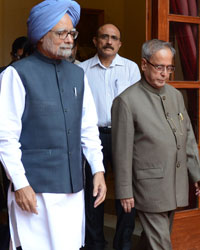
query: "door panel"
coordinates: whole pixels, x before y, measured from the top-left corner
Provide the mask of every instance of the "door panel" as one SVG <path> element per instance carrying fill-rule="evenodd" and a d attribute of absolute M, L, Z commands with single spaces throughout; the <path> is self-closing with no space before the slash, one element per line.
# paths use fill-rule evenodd
<path fill-rule="evenodd" d="M 200 63 L 199 65 L 200 54 L 199 50 L 200 44 L 200 0 L 146 0 L 146 41 L 155 38 L 171 42 L 175 48 L 177 53 L 174 62 L 176 69 L 169 82 L 171 85 L 180 90 L 183 95 L 186 107 L 188 111 L 197 141 L 199 149 L 200 147 L 199 133 L 200 131 L 200 80 Z M 200 204 L 199 199 L 194 195 L 195 191 L 193 183 L 190 183 L 189 198 L 189 207 L 178 208 L 175 214 L 174 222 L 171 236 L 172 240 L 173 250 L 200 250 L 200 226 L 196 226 L 200 224 Z"/>
<path fill-rule="evenodd" d="M 199 48 L 198 47 L 198 25 L 196 24 L 191 23 L 175 22 L 170 22 L 169 25 L 169 41 L 172 42 L 172 43 L 176 50 L 175 64 L 176 68 L 175 72 L 175 76 L 174 80 L 193 81 L 197 81 L 199 77 L 198 74 L 199 59 L 198 52 Z"/>

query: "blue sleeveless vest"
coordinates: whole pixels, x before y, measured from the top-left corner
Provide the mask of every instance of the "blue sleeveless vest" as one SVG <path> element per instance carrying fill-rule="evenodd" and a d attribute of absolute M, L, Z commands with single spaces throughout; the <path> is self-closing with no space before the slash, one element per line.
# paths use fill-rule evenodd
<path fill-rule="evenodd" d="M 21 79 L 26 91 L 25 104 L 25 109 L 22 118 L 22 130 L 20 139 L 22 154 L 22 161 L 25 168 L 27 178 L 30 184 L 36 193 L 72 193 L 80 191 L 83 187 L 83 179 L 81 141 L 81 124 L 84 84 L 84 74 L 82 69 L 64 60 L 53 60 L 48 58 L 36 51 L 34 54 L 30 56 L 12 64 L 17 71 Z"/>

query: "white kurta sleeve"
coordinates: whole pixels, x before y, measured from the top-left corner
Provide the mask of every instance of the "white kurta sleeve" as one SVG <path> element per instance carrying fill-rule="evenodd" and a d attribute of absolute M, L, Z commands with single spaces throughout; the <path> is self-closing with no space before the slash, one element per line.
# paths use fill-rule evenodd
<path fill-rule="evenodd" d="M 91 91 L 89 87 L 88 82 L 86 77 L 85 75 L 84 83 L 85 81 L 85 85 L 83 101 L 82 124 L 81 133 L 81 141 L 82 145 L 83 153 L 90 165 L 92 173 L 93 174 L 100 171 L 104 171 L 103 163 L 103 155 L 101 151 L 102 148 L 100 139 L 99 138 L 99 133 L 97 125 L 98 118 L 97 117 L 96 110 L 94 102 Z"/>
<path fill-rule="evenodd" d="M 21 153 L 19 140 L 22 126 L 21 121 L 22 115 L 24 110 L 25 102 L 25 90 L 20 78 L 16 70 L 10 65 L 0 76 L 0 160 L 2 163 L 6 172 L 7 176 L 14 185 L 15 190 L 22 188 L 29 185 L 28 181 L 25 175 L 25 170 L 21 161 Z"/>

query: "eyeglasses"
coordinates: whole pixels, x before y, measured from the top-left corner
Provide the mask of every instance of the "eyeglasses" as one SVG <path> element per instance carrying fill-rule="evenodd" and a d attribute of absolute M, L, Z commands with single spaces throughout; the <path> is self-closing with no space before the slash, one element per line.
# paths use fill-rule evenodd
<path fill-rule="evenodd" d="M 74 40 L 78 37 L 79 32 L 74 28 L 75 29 L 73 29 L 69 31 L 65 30 L 59 31 L 50 30 L 50 32 L 52 32 L 56 34 L 61 40 L 64 40 L 69 36 L 67 35 L 71 35 Z"/>
<path fill-rule="evenodd" d="M 145 58 L 145 59 L 147 62 L 149 64 L 155 68 L 158 72 L 164 72 L 166 67 L 167 73 L 173 73 L 175 70 L 175 66 L 171 65 L 166 65 L 168 66 L 162 65 L 155 65 L 153 64 Z"/>
<path fill-rule="evenodd" d="M 109 36 L 108 34 L 100 34 L 98 37 L 103 40 L 107 40 L 108 42 L 109 38 L 113 41 L 117 41 L 121 39 L 120 38 L 114 35 Z"/>

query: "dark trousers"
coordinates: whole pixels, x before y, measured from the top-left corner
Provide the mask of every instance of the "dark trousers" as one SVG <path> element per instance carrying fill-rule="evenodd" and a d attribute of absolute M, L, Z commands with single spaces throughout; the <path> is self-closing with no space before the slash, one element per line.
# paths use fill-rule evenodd
<path fill-rule="evenodd" d="M 9 182 L 5 174 L 3 167 L 0 162 L 0 182 L 0 212 L 3 210 L 7 210 L 7 194 L 9 183 Z M 0 224 L 0 250 L 8 250 L 9 248 L 10 235 L 8 222 L 8 220 L 6 224 Z"/>
<path fill-rule="evenodd" d="M 8 225 L 0 224 L 0 250 L 8 250 L 9 248 L 10 235 L 9 231 L 9 227 Z"/>
<path fill-rule="evenodd" d="M 116 207 L 117 221 L 116 230 L 113 242 L 113 248 L 117 250 L 130 250 L 131 248 L 131 238 L 135 225 L 135 209 L 134 207 L 131 211 L 131 213 L 125 213 L 123 208 L 121 205 L 120 200 L 116 200 Z"/>
<path fill-rule="evenodd" d="M 94 208 L 94 202 L 95 198 L 93 196 L 93 177 L 89 166 L 87 162 L 85 169 L 85 175 L 86 179 L 85 184 L 85 199 L 86 221 L 86 237 L 85 241 L 87 250 L 103 250 L 106 244 L 103 228 L 104 226 L 104 203 L 100 205 L 96 208 Z M 135 218 L 135 209 L 132 209 L 131 213 L 125 213 L 123 209 L 119 200 L 116 200 L 116 207 L 117 221 L 116 230 L 113 242 L 113 247 L 118 250 L 131 250 L 131 237 L 134 229 L 135 223 L 134 224 Z M 108 166 L 112 166 L 112 158 L 111 137 L 111 133 L 100 133 L 100 138 L 102 142 L 103 148 L 104 161 L 105 171 L 106 169 L 105 178 L 107 172 Z"/>

